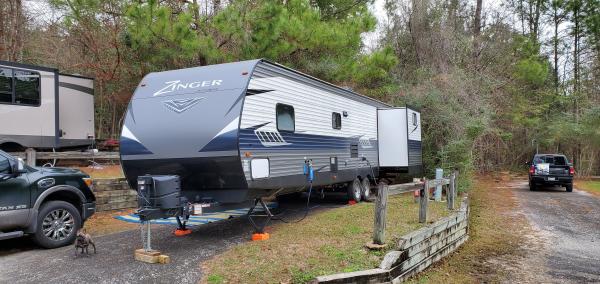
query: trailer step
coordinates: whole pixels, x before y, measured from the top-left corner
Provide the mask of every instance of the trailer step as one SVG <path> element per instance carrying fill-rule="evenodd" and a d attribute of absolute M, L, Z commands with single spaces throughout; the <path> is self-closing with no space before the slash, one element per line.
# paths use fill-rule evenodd
<path fill-rule="evenodd" d="M 9 232 L 3 233 L 5 232 L 0 232 L 0 240 L 10 239 L 20 237 L 24 235 L 24 232 L 22 231 L 15 231 L 13 232 Z"/>

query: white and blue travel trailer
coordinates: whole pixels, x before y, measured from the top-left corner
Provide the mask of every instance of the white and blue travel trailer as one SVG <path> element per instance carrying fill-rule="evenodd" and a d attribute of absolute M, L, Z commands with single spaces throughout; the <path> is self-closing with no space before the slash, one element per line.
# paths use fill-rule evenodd
<path fill-rule="evenodd" d="M 94 142 L 94 103 L 93 90 L 94 82 L 92 78 L 59 73 L 58 69 L 10 62 L 0 61 L 0 122 L 0 149 L 15 150 L 22 148 L 49 148 L 78 147 L 90 145 Z"/>
<path fill-rule="evenodd" d="M 369 180 L 377 176 L 383 160 L 386 171 L 409 171 L 410 167 L 421 168 L 420 113 L 406 108 L 397 108 L 266 60 L 253 60 L 147 74 L 137 88 L 128 107 L 121 134 L 120 151 L 123 170 L 131 186 L 135 189 L 138 176 L 149 175 L 176 175 L 180 177 L 182 193 L 190 202 L 227 204 L 242 203 L 260 198 L 305 190 L 308 186 L 306 170 L 309 165 L 313 172 L 312 185 L 316 188 L 348 188 L 349 197 L 358 200 L 369 195 Z M 403 135 L 386 135 L 379 132 L 378 125 L 387 131 L 394 132 L 402 131 Z"/>

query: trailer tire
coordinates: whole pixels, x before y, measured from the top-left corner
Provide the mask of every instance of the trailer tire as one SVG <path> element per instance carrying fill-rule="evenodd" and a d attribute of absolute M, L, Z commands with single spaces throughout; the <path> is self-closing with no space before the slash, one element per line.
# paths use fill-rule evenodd
<path fill-rule="evenodd" d="M 360 180 L 356 177 L 353 181 L 348 184 L 347 190 L 347 194 L 350 201 L 360 202 L 362 194 L 362 188 Z"/>
<path fill-rule="evenodd" d="M 361 184 L 362 189 L 361 192 L 362 200 L 368 201 L 371 197 L 371 186 L 370 181 L 368 177 L 366 177 L 362 179 Z"/>

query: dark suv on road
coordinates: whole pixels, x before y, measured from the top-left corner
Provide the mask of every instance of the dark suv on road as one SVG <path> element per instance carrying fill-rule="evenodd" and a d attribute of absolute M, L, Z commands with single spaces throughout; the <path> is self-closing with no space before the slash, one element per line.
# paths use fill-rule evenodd
<path fill-rule="evenodd" d="M 529 170 L 529 186 L 532 191 L 541 185 L 558 185 L 566 187 L 566 192 L 572 192 L 573 184 L 574 168 L 569 162 L 566 156 L 561 154 L 535 154 L 532 161 L 528 163 L 530 167 Z"/>
<path fill-rule="evenodd" d="M 45 248 L 54 248 L 73 243 L 78 229 L 82 227 L 85 220 L 95 213 L 95 197 L 91 190 L 91 179 L 87 174 L 75 169 L 60 168 L 32 167 L 24 165 L 23 160 L 11 156 L 0 150 L 0 240 L 18 237 L 25 235 L 31 235 L 36 243 Z"/>

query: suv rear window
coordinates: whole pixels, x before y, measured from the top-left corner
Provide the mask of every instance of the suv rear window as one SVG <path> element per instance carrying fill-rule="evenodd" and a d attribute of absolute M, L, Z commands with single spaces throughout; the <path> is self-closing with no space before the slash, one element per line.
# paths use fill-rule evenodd
<path fill-rule="evenodd" d="M 553 156 L 547 155 L 549 156 L 538 156 L 534 157 L 534 164 L 546 163 L 559 166 L 566 166 L 568 163 L 565 157 L 563 156 Z"/>

